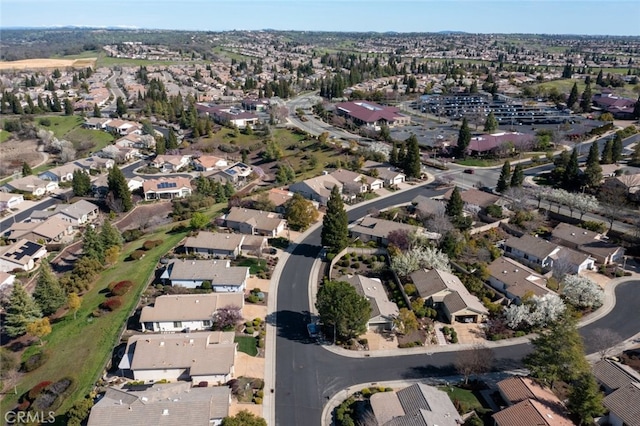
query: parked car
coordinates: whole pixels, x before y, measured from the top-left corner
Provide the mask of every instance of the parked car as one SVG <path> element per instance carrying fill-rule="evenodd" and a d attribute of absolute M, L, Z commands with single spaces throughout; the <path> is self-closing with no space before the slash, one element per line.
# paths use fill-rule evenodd
<path fill-rule="evenodd" d="M 470 174 L 474 174 L 475 172 L 475 170 L 473 169 L 466 169 L 465 168 L 464 173 Z"/>

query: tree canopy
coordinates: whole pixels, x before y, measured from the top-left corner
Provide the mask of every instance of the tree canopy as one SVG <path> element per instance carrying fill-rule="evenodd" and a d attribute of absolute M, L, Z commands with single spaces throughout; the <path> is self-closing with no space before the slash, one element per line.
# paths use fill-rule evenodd
<path fill-rule="evenodd" d="M 131 194 L 125 177 L 122 172 L 118 167 L 114 166 L 109 170 L 108 179 L 108 186 L 110 194 L 112 197 L 112 205 L 108 206 L 114 211 L 118 212 L 126 212 L 132 209 L 133 205 Z"/>
<path fill-rule="evenodd" d="M 511 180 L 511 169 L 509 161 L 505 161 L 501 170 L 497 184 L 496 189 L 499 192 L 505 192 L 509 187 Z"/>
<path fill-rule="evenodd" d="M 323 221 L 321 236 L 322 245 L 328 248 L 329 253 L 338 253 L 348 245 L 348 219 L 338 186 L 334 186 L 327 204 L 327 209 Z"/>
<path fill-rule="evenodd" d="M 91 191 L 91 182 L 89 174 L 79 169 L 73 171 L 72 188 L 75 195 L 81 197 L 88 195 Z"/>
<path fill-rule="evenodd" d="M 457 141 L 456 149 L 456 153 L 459 158 L 464 158 L 466 155 L 467 149 L 470 143 L 471 139 L 471 133 L 468 124 L 467 118 L 465 117 L 462 122 Z"/>
<path fill-rule="evenodd" d="M 353 286 L 347 282 L 341 281 L 327 281 L 321 286 L 317 295 L 316 306 L 322 322 L 326 325 L 331 326 L 335 325 L 337 336 L 347 339 L 354 338 L 366 332 L 367 323 L 370 317 L 371 309 L 368 299 L 358 294 Z"/>
<path fill-rule="evenodd" d="M 407 177 L 414 178 L 421 178 L 421 161 L 420 150 L 417 138 L 413 133 L 406 141 L 406 145 L 407 149 L 404 159 L 404 165 L 403 169 Z"/>
<path fill-rule="evenodd" d="M 54 273 L 53 273 L 49 264 L 46 260 L 42 261 L 33 296 L 43 315 L 48 316 L 56 312 L 59 308 L 63 306 L 66 300 L 66 296 L 65 292 Z"/>
<path fill-rule="evenodd" d="M 311 201 L 306 199 L 300 194 L 296 193 L 286 204 L 286 215 L 285 213 L 289 228 L 295 231 L 303 231 L 318 220 L 319 213 Z"/>
<path fill-rule="evenodd" d="M 27 332 L 27 325 L 42 317 L 42 313 L 33 298 L 27 293 L 22 284 L 16 282 L 10 295 L 5 318 L 5 332 L 11 337 L 17 337 Z"/>

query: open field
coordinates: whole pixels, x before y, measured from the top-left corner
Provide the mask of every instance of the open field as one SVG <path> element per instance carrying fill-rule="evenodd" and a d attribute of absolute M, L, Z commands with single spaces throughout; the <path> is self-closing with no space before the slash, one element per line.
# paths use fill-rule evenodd
<path fill-rule="evenodd" d="M 53 69 L 58 68 L 85 68 L 90 67 L 95 68 L 97 58 L 93 57 L 88 58 L 72 59 L 48 59 L 40 58 L 6 62 L 8 61 L 0 61 L 0 71 L 17 70 Z"/>

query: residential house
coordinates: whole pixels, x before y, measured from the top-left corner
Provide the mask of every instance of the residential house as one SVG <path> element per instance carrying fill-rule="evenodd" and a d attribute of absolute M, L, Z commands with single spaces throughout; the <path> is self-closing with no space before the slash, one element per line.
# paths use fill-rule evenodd
<path fill-rule="evenodd" d="M 637 101 L 634 99 L 619 97 L 611 93 L 597 93 L 592 98 L 592 104 L 595 109 L 611 113 L 615 119 L 630 120 L 634 118 L 634 109 Z"/>
<path fill-rule="evenodd" d="M 379 279 L 375 278 L 370 278 L 357 274 L 359 275 L 349 276 L 345 280 L 354 287 L 356 291 L 359 295 L 364 297 L 369 301 L 371 308 L 370 316 L 367 322 L 367 329 L 377 331 L 391 331 L 394 327 L 394 320 L 398 317 L 399 313 L 397 305 L 393 302 L 389 300 L 383 285 Z"/>
<path fill-rule="evenodd" d="M 558 267 L 570 274 L 580 274 L 587 271 L 596 269 L 595 265 L 596 259 L 591 256 L 591 255 L 568 248 L 564 247 L 560 247 L 559 251 L 551 255 L 553 261 L 553 265 Z"/>
<path fill-rule="evenodd" d="M 349 225 L 350 234 L 353 238 L 357 238 L 364 242 L 370 241 L 374 241 L 382 245 L 386 246 L 389 242 L 387 238 L 390 232 L 395 231 L 399 231 L 416 232 L 428 238 L 435 238 L 436 234 L 426 232 L 424 228 L 416 226 L 398 222 L 367 216 Z"/>
<path fill-rule="evenodd" d="M 58 189 L 58 183 L 54 181 L 47 181 L 32 175 L 10 181 L 6 185 L 11 191 L 17 191 L 39 197 L 43 196 L 48 193 L 50 193 Z"/>
<path fill-rule="evenodd" d="M 0 271 L 9 272 L 16 270 L 31 271 L 35 266 L 35 262 L 45 256 L 46 256 L 47 252 L 46 248 L 42 245 L 25 239 L 21 239 L 12 244 L 4 246 L 0 246 Z"/>
<path fill-rule="evenodd" d="M 89 129 L 98 130 L 105 130 L 106 128 L 106 123 L 112 120 L 108 118 L 94 117 L 87 117 L 89 118 L 85 118 L 85 120 L 82 126 L 85 128 Z"/>
<path fill-rule="evenodd" d="M 623 247 L 617 246 L 608 242 L 608 238 L 602 234 L 572 225 L 565 223 L 560 223 L 552 230 L 552 241 L 556 242 L 566 247 L 575 249 L 584 253 L 588 254 L 594 258 L 596 262 L 605 265 L 622 262 L 625 250 Z"/>
<path fill-rule="evenodd" d="M 229 261 L 221 260 L 187 260 L 183 259 L 173 261 L 167 265 L 161 277 L 166 282 L 174 286 L 181 286 L 189 288 L 195 288 L 202 285 L 206 281 L 211 282 L 214 292 L 243 292 L 246 287 L 246 281 L 249 276 L 249 267 L 231 267 Z"/>
<path fill-rule="evenodd" d="M 155 149 L 156 141 L 153 135 L 128 134 L 119 139 L 114 142 L 114 145 L 121 148 L 127 148 L 150 149 Z"/>
<path fill-rule="evenodd" d="M 135 335 L 129 338 L 124 355 L 118 366 L 119 369 L 130 371 L 134 380 L 148 382 L 156 382 L 164 379 L 170 381 L 183 380 L 198 383 L 203 381 L 209 384 L 224 384 L 234 376 L 234 360 L 236 353 L 236 346 L 233 332 L 217 332 L 205 332 L 165 334 L 147 334 Z"/>
<path fill-rule="evenodd" d="M 242 106 L 245 110 L 249 111 L 264 112 L 268 110 L 269 106 L 269 99 L 257 99 L 245 98 L 242 102 Z"/>
<path fill-rule="evenodd" d="M 4 233 L 9 241 L 15 241 L 26 239 L 32 241 L 47 244 L 55 242 L 60 242 L 64 237 L 73 233 L 73 226 L 69 223 L 59 217 L 50 217 L 43 221 L 34 221 L 13 223 Z"/>
<path fill-rule="evenodd" d="M 229 212 L 222 218 L 226 227 L 233 229 L 244 234 L 255 235 L 260 235 L 272 237 L 278 236 L 286 227 L 286 220 L 276 213 L 237 207 L 232 207 Z"/>
<path fill-rule="evenodd" d="M 304 197 L 318 202 L 321 205 L 326 205 L 331 193 L 333 187 L 337 186 L 341 195 L 343 190 L 343 185 L 334 177 L 328 174 L 325 174 L 289 185 L 289 190 L 294 193 L 299 193 Z"/>
<path fill-rule="evenodd" d="M 113 119 L 106 122 L 104 126 L 106 131 L 122 136 L 129 134 L 142 134 L 142 125 L 138 123 L 124 120 L 117 119 Z"/>
<path fill-rule="evenodd" d="M 566 408 L 559 398 L 549 390 L 542 387 L 529 378 L 520 376 L 514 376 L 497 383 L 499 393 L 508 406 L 508 407 L 492 415 L 496 426 L 517 426 L 528 425 L 551 426 L 571 426 L 575 424 L 569 419 Z"/>
<path fill-rule="evenodd" d="M 244 293 L 208 293 L 206 294 L 188 294 L 164 295 L 156 298 L 153 305 L 143 307 L 140 316 L 141 331 L 160 332 L 184 332 L 207 330 L 212 326 L 212 318 L 218 309 L 228 306 L 235 306 L 241 309 L 244 305 Z"/>
<path fill-rule="evenodd" d="M 273 188 L 266 192 L 267 199 L 274 205 L 275 211 L 276 213 L 283 214 L 286 212 L 286 205 L 293 197 L 294 193 L 283 189 L 277 188 Z"/>
<path fill-rule="evenodd" d="M 222 158 L 210 155 L 204 155 L 192 159 L 192 163 L 195 170 L 200 171 L 206 171 L 225 169 L 228 165 L 228 161 Z"/>
<path fill-rule="evenodd" d="M 343 194 L 355 195 L 364 193 L 368 191 L 374 191 L 382 188 L 384 182 L 380 179 L 375 178 L 348 170 L 342 169 L 338 169 L 329 174 L 342 184 Z"/>
<path fill-rule="evenodd" d="M 13 286 L 15 281 L 15 275 L 11 274 L 8 273 L 4 271 L 0 271 L 0 297 L 7 295 L 7 294 Z"/>
<path fill-rule="evenodd" d="M 0 212 L 7 210 L 15 209 L 18 205 L 24 201 L 24 196 L 21 194 L 17 194 L 0 191 Z"/>
<path fill-rule="evenodd" d="M 472 137 L 467 148 L 467 153 L 473 156 L 480 155 L 484 155 L 502 152 L 508 153 L 525 150 L 530 147 L 535 143 L 535 135 L 516 132 L 499 132 L 492 134 L 488 134 Z"/>
<path fill-rule="evenodd" d="M 485 321 L 489 314 L 488 310 L 484 306 L 474 295 L 470 294 L 458 277 L 445 271 L 435 269 L 429 270 L 425 269 L 421 269 L 410 274 L 410 277 L 417 291 L 418 295 L 426 301 L 428 305 L 438 308 L 442 310 L 449 323 L 460 322 L 472 322 L 477 323 Z"/>
<path fill-rule="evenodd" d="M 241 252 L 245 254 L 250 254 L 256 256 L 260 256 L 263 252 L 268 246 L 268 238 L 264 236 L 256 235 L 245 235 L 241 247 Z"/>
<path fill-rule="evenodd" d="M 224 177 L 225 180 L 237 185 L 241 184 L 246 183 L 253 172 L 252 166 L 239 162 L 238 162 L 218 172 L 220 174 Z"/>
<path fill-rule="evenodd" d="M 105 197 L 109 193 L 108 182 L 108 175 L 101 175 L 92 181 L 91 185 L 91 189 L 94 197 L 99 198 Z M 139 176 L 134 176 L 130 178 L 126 178 L 127 184 L 130 191 L 131 192 L 135 191 L 143 187 L 143 183 L 145 182 L 145 179 Z"/>
<path fill-rule="evenodd" d="M 619 176 L 612 177 L 604 180 L 603 189 L 612 190 L 622 190 L 631 201 L 640 201 L 640 173 L 635 174 L 623 174 Z"/>
<path fill-rule="evenodd" d="M 49 181 L 58 182 L 71 182 L 73 179 L 73 175 L 74 171 L 79 169 L 79 167 L 72 163 L 67 163 L 67 164 L 50 169 L 38 174 L 38 178 Z"/>
<path fill-rule="evenodd" d="M 507 257 L 501 256 L 488 265 L 489 278 L 488 282 L 494 289 L 503 294 L 511 301 L 518 303 L 526 296 L 543 296 L 551 291 L 546 288 L 547 280 L 541 275 L 521 264 Z"/>
<path fill-rule="evenodd" d="M 460 192 L 461 197 L 464 203 L 469 205 L 476 206 L 482 209 L 484 209 L 491 205 L 497 204 L 501 197 L 499 196 L 475 189 L 469 189 Z M 453 189 L 449 189 L 443 196 L 444 199 L 448 201 L 453 193 Z"/>
<path fill-rule="evenodd" d="M 433 198 L 422 195 L 418 195 L 413 199 L 411 203 L 415 212 L 418 216 L 422 218 L 445 214 L 446 205 L 440 200 L 433 199 Z"/>
<path fill-rule="evenodd" d="M 145 200 L 183 198 L 191 195 L 192 191 L 190 180 L 184 177 L 171 177 L 169 178 L 151 179 L 143 182 L 142 186 L 145 198 Z"/>
<path fill-rule="evenodd" d="M 234 259 L 243 252 L 241 249 L 245 236 L 241 234 L 220 233 L 200 231 L 197 236 L 189 237 L 185 240 L 184 246 L 186 254 L 194 254 L 206 257 L 214 257 L 219 258 L 226 257 Z"/>
<path fill-rule="evenodd" d="M 196 108 L 200 114 L 211 117 L 215 121 L 222 124 L 230 124 L 240 129 L 244 129 L 248 126 L 255 126 L 259 120 L 255 114 L 245 111 L 239 108 L 219 105 L 208 105 L 197 103 Z"/>
<path fill-rule="evenodd" d="M 99 214 L 99 207 L 91 202 L 84 200 L 80 200 L 70 204 L 58 204 L 53 211 L 53 215 L 62 219 L 70 223 L 77 228 L 95 220 Z"/>
<path fill-rule="evenodd" d="M 636 382 L 640 383 L 640 373 L 628 366 L 611 359 L 603 359 L 593 364 L 592 369 L 593 375 L 600 385 L 606 395 L 611 393 L 632 383 Z"/>
<path fill-rule="evenodd" d="M 404 115 L 400 113 L 398 107 L 392 107 L 384 106 L 368 101 L 351 101 L 349 102 L 337 103 L 335 106 L 335 111 L 337 115 L 343 116 L 353 121 L 356 125 L 368 127 L 378 131 L 384 125 L 391 127 L 410 124 L 410 117 Z"/>
<path fill-rule="evenodd" d="M 607 396 L 603 400 L 603 405 L 609 410 L 608 419 L 608 423 L 612 426 L 640 426 L 640 382 L 633 382 L 619 388 Z"/>
<path fill-rule="evenodd" d="M 150 166 L 160 169 L 161 172 L 168 173 L 177 172 L 184 168 L 188 166 L 191 159 L 191 155 L 158 155 L 150 162 Z"/>
<path fill-rule="evenodd" d="M 115 166 L 115 160 L 108 158 L 103 158 L 96 155 L 83 159 L 77 160 L 73 163 L 82 169 L 89 172 L 92 170 L 100 172 L 110 169 Z"/>
<path fill-rule="evenodd" d="M 374 175 L 377 175 L 377 178 L 382 180 L 385 187 L 395 186 L 401 183 L 405 182 L 406 178 L 405 174 L 396 168 L 386 163 L 381 163 L 369 160 L 364 163 L 363 169 L 367 172 L 374 172 Z"/>
<path fill-rule="evenodd" d="M 553 263 L 552 255 L 557 253 L 560 249 L 559 245 L 554 244 L 549 241 L 527 234 L 525 234 L 520 237 L 512 237 L 504 242 L 503 247 L 506 255 L 533 267 L 540 267 L 541 270 L 550 270 Z"/>
<path fill-rule="evenodd" d="M 206 387 L 191 387 L 191 383 L 180 382 L 161 384 L 157 383 L 150 386 L 130 386 L 117 389 L 109 386 L 104 395 L 91 408 L 87 426 L 139 425 L 146 424 L 152 425 L 165 426 L 180 424 L 189 425 L 218 426 L 222 424 L 222 420 L 229 415 L 229 408 L 231 401 L 231 390 L 228 386 Z"/>
<path fill-rule="evenodd" d="M 436 388 L 422 383 L 417 383 L 395 392 L 379 392 L 372 395 L 369 402 L 378 425 L 393 426 L 405 425 L 410 426 L 427 425 L 450 426 L 459 426 L 464 422 L 452 402 L 447 393 Z"/>

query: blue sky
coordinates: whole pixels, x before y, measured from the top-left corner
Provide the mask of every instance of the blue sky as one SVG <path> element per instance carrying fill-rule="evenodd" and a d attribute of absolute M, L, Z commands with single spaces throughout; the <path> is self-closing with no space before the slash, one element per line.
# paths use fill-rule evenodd
<path fill-rule="evenodd" d="M 640 35 L 640 7 L 636 0 L 452 0 L 171 0 L 0 0 L 0 28 L 26 26 L 35 27 L 76 25 L 98 27 L 115 26 L 144 28 L 215 31 L 271 29 L 286 30 L 434 32 L 448 30 L 481 33 L 593 34 L 604 35 Z"/>

